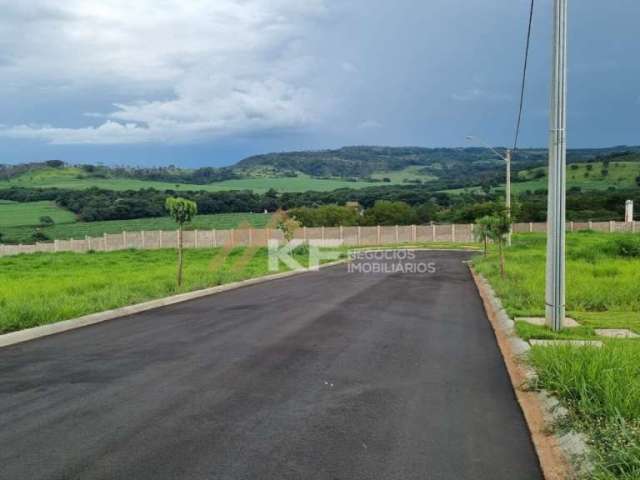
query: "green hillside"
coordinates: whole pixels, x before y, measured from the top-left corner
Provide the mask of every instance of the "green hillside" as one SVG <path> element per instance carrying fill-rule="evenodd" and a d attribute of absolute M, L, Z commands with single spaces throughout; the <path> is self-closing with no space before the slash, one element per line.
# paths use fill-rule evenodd
<path fill-rule="evenodd" d="M 53 202 L 43 201 L 39 202 L 19 203 L 0 201 L 0 229 L 4 227 L 14 227 L 36 225 L 40 223 L 40 217 L 47 216 L 51 217 L 55 223 L 66 224 L 76 221 L 74 214 L 57 206 Z"/>
<path fill-rule="evenodd" d="M 341 188 L 363 188 L 378 184 L 374 182 L 360 181 L 350 181 L 342 179 L 320 179 L 301 174 L 296 177 L 263 177 L 235 179 L 206 184 L 173 183 L 149 180 L 139 180 L 131 178 L 111 177 L 103 178 L 86 174 L 82 169 L 75 167 L 64 167 L 58 168 L 44 167 L 20 175 L 9 180 L 0 180 L 0 189 L 13 187 L 37 188 L 85 189 L 93 187 L 110 190 L 138 190 L 146 188 L 154 188 L 158 190 L 193 191 L 205 191 L 252 190 L 257 193 L 262 193 L 270 189 L 282 192 L 300 192 L 312 190 L 319 191 L 329 191 Z"/>
<path fill-rule="evenodd" d="M 582 163 L 571 164 L 567 166 L 567 188 L 577 187 L 586 190 L 605 190 L 611 187 L 620 188 L 633 188 L 640 185 L 637 180 L 640 175 L 640 162 L 633 162 L 621 161 L 619 162 L 610 162 L 607 167 L 604 162 Z M 513 182 L 513 192 L 533 191 L 547 188 L 547 167 L 541 167 L 535 169 L 523 171 L 518 175 L 519 179 L 528 179 L 523 182 Z"/>

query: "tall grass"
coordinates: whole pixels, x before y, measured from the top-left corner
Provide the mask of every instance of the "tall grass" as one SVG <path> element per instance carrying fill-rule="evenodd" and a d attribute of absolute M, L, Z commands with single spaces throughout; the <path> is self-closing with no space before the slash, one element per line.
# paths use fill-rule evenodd
<path fill-rule="evenodd" d="M 204 250 L 185 250 L 185 265 L 184 284 L 180 289 L 176 288 L 175 276 L 176 268 L 176 254 L 174 250 L 101 252 L 83 254 L 71 253 L 21 255 L 0 258 L 0 333 L 8 332 L 63 320 L 174 294 L 218 285 L 268 274 L 268 253 L 265 248 L 257 249 L 236 248 L 230 251 L 219 248 Z M 305 266 L 307 259 L 303 252 L 299 252 L 294 256 Z"/>
<path fill-rule="evenodd" d="M 640 479 L 640 349 L 635 342 L 610 343 L 604 348 L 598 349 L 567 347 L 534 347 L 529 356 L 539 375 L 538 386 L 552 392 L 562 400 L 571 413 L 570 422 L 573 428 L 587 433 L 592 448 L 596 471 L 592 478 L 605 479 Z"/>
<path fill-rule="evenodd" d="M 640 236 L 585 233 L 576 233 L 567 235 L 567 311 L 574 312 L 640 311 Z M 478 258 L 474 263 L 478 271 L 487 277 L 505 305 L 508 312 L 514 316 L 540 315 L 544 314 L 545 257 L 545 237 L 540 235 L 517 236 L 514 246 L 507 251 L 507 275 L 505 279 L 500 278 L 495 252 L 486 259 Z"/>
<path fill-rule="evenodd" d="M 636 340 L 608 340 L 603 348 L 533 347 L 529 357 L 538 374 L 538 387 L 553 392 L 569 410 L 568 424 L 571 428 L 586 433 L 592 448 L 595 471 L 588 477 L 600 480 L 623 479 L 640 479 L 640 342 Z M 525 338 L 592 337 L 594 328 L 630 328 L 640 333 L 640 236 L 624 234 L 617 235 L 582 232 L 567 235 L 567 311 L 584 326 L 557 334 L 548 329 L 518 322 L 518 333 Z M 500 278 L 497 255 L 493 254 L 486 258 L 477 258 L 474 262 L 478 271 L 488 278 L 511 316 L 544 315 L 545 237 L 538 235 L 515 236 L 515 245 L 507 252 L 507 275 L 505 279 Z"/>

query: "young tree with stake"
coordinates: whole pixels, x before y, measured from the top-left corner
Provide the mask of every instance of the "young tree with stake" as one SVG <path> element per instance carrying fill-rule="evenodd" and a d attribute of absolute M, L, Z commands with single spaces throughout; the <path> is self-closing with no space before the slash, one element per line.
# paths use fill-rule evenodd
<path fill-rule="evenodd" d="M 195 202 L 182 198 L 170 197 L 166 199 L 165 207 L 178 226 L 178 255 L 177 278 L 177 285 L 179 288 L 182 284 L 183 268 L 183 228 L 185 223 L 189 223 L 195 216 L 197 213 L 197 205 Z"/>
<path fill-rule="evenodd" d="M 505 276 L 505 263 L 504 248 L 511 230 L 511 221 L 509 213 L 506 209 L 500 209 L 498 212 L 490 217 L 488 235 L 491 240 L 495 242 L 498 246 L 500 261 L 500 274 L 503 279 Z"/>

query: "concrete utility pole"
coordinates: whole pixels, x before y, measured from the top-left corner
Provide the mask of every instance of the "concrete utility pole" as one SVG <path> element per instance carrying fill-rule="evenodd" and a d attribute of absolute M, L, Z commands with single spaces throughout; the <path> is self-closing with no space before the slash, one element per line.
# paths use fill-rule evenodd
<path fill-rule="evenodd" d="M 553 58 L 551 103 L 549 162 L 549 175 L 547 231 L 546 312 L 546 323 L 555 331 L 562 330 L 565 318 L 565 251 L 566 229 L 566 98 L 567 88 L 566 84 L 567 70 L 567 0 L 554 0 L 554 25 Z"/>
<path fill-rule="evenodd" d="M 510 225 L 509 232 L 507 238 L 507 245 L 510 246 L 512 245 L 512 231 L 511 208 L 511 169 L 512 151 L 509 149 L 507 149 L 505 158 L 506 166 L 506 182 L 505 193 L 506 211 L 509 219 Z"/>

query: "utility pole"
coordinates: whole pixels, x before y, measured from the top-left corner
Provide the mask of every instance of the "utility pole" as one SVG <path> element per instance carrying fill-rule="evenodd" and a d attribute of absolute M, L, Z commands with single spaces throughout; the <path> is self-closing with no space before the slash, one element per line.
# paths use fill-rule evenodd
<path fill-rule="evenodd" d="M 506 166 L 506 176 L 505 201 L 506 211 L 509 221 L 510 226 L 509 231 L 507 238 L 507 245 L 510 246 L 512 245 L 512 228 L 511 205 L 511 169 L 512 151 L 509 149 L 507 149 L 505 158 Z"/>
<path fill-rule="evenodd" d="M 465 140 L 472 141 L 477 140 L 486 148 L 492 151 L 498 157 L 505 161 L 506 165 L 506 170 L 505 203 L 505 208 L 510 222 L 511 222 L 511 171 L 512 149 L 507 149 L 504 156 L 494 148 L 490 146 L 482 139 L 474 136 L 467 136 Z M 510 229 L 507 238 L 507 243 L 510 247 L 512 243 L 512 224 L 510 223 Z"/>
<path fill-rule="evenodd" d="M 554 26 L 550 129 L 547 234 L 546 309 L 546 322 L 555 331 L 562 330 L 565 318 L 565 251 L 566 229 L 566 98 L 567 88 L 566 84 L 567 70 L 567 0 L 554 0 Z"/>

